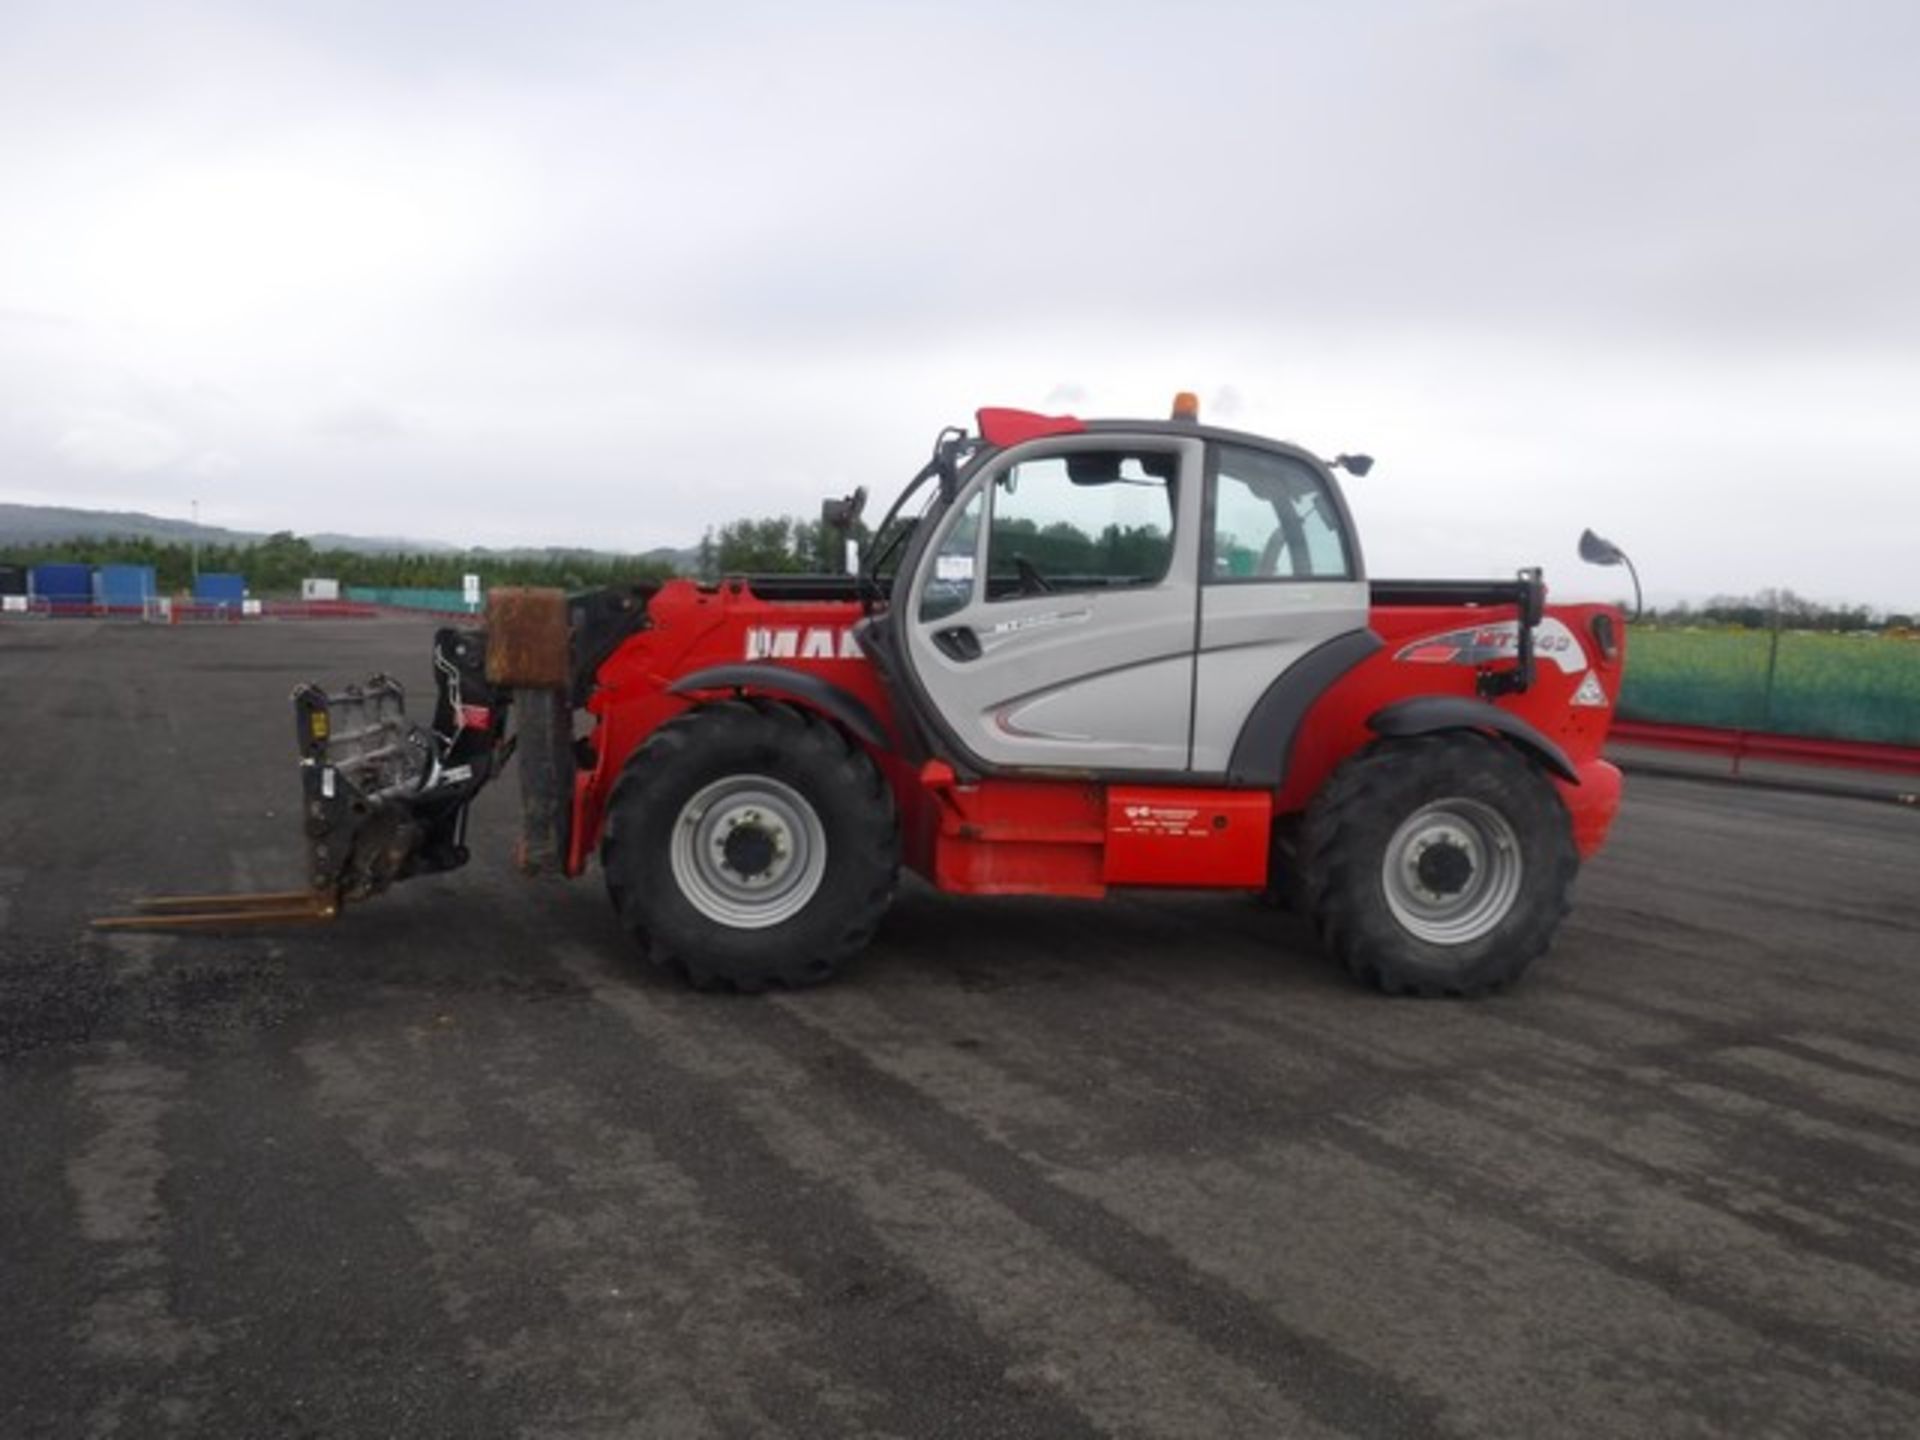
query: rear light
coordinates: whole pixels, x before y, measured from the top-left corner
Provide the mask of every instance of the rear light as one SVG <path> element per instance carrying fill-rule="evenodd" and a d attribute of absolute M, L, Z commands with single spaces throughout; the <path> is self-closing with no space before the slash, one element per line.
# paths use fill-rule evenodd
<path fill-rule="evenodd" d="M 1617 661 L 1619 654 L 1619 638 L 1613 618 L 1610 614 L 1601 613 L 1591 617 L 1590 630 L 1603 658 L 1610 663 Z"/>

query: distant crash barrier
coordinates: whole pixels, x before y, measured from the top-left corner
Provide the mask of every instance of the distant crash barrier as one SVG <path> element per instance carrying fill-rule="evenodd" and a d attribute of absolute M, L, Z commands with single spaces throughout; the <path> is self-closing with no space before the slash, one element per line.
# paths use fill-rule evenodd
<path fill-rule="evenodd" d="M 1793 765 L 1833 766 L 1889 773 L 1920 775 L 1920 747 L 1876 742 L 1816 738 L 1720 727 L 1658 723 L 1618 718 L 1609 729 L 1610 742 L 1710 755 L 1732 761 L 1732 774 L 1739 775 L 1743 760 Z"/>
<path fill-rule="evenodd" d="M 0 597 L 0 619 L 85 619 L 173 625 L 237 623 L 264 619 L 281 620 L 373 619 L 386 611 L 383 606 L 349 601 L 316 601 L 245 599 L 233 603 L 157 597 L 140 603 L 111 603 L 88 600 L 9 595 Z"/>
<path fill-rule="evenodd" d="M 327 601 L 270 600 L 264 602 L 266 618 L 311 620 L 328 619 L 373 619 L 380 614 L 379 607 L 345 600 Z"/>

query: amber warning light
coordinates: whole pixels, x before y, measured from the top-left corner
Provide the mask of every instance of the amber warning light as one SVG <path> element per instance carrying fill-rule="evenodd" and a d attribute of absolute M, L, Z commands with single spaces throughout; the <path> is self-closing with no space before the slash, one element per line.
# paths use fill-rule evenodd
<path fill-rule="evenodd" d="M 1197 394 L 1193 392 L 1182 391 L 1175 395 L 1172 406 L 1171 419 L 1178 421 L 1198 422 L 1199 400 Z"/>

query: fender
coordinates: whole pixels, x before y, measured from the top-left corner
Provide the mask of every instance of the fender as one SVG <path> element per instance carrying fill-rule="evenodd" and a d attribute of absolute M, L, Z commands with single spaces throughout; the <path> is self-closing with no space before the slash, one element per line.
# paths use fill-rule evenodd
<path fill-rule="evenodd" d="M 1227 776 L 1229 784 L 1276 788 L 1283 782 L 1289 764 L 1293 741 L 1306 713 L 1334 683 L 1385 644 L 1372 630 L 1363 628 L 1338 635 L 1314 647 L 1277 676 L 1252 707 L 1243 723 L 1230 757 Z"/>
<path fill-rule="evenodd" d="M 715 666 L 695 671 L 674 681 L 668 688 L 673 695 L 705 690 L 738 690 L 780 696 L 798 701 L 833 718 L 866 745 L 878 749 L 887 748 L 890 743 L 877 717 L 861 699 L 839 686 L 812 673 L 772 662 L 757 661 Z"/>
<path fill-rule="evenodd" d="M 1385 738 L 1400 738 L 1452 729 L 1491 730 L 1512 740 L 1563 780 L 1576 785 L 1580 783 L 1579 775 L 1565 751 L 1523 718 L 1480 700 L 1456 696 L 1422 696 L 1390 704 L 1368 717 L 1368 727 Z"/>

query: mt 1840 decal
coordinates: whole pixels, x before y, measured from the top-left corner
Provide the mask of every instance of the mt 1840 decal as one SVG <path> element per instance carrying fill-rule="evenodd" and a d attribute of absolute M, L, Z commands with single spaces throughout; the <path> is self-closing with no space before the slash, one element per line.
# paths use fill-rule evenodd
<path fill-rule="evenodd" d="M 1394 656 L 1398 661 L 1422 664 L 1451 664 L 1476 666 L 1518 656 L 1518 620 L 1510 620 L 1424 637 L 1405 646 Z M 1566 674 L 1578 674 L 1588 669 L 1589 661 L 1577 637 L 1557 618 L 1547 617 L 1534 629 L 1534 649 L 1539 660 L 1551 662 Z"/>

